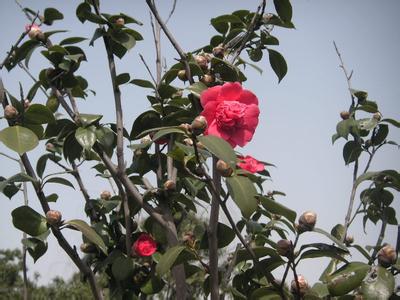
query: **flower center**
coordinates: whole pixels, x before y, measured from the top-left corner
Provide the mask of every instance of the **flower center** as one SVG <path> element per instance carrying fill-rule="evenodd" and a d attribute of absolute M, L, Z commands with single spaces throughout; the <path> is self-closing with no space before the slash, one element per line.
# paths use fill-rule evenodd
<path fill-rule="evenodd" d="M 244 121 L 243 119 L 247 106 L 237 101 L 222 101 L 218 106 L 216 110 L 216 122 L 219 128 L 227 130 L 236 128 L 241 127 Z"/>

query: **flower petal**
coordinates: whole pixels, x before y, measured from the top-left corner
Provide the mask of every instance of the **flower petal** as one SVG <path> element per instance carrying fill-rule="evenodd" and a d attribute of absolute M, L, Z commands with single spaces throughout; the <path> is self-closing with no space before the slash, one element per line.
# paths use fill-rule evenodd
<path fill-rule="evenodd" d="M 254 130 L 257 126 L 259 121 L 258 119 L 260 112 L 259 107 L 256 105 L 249 105 L 246 110 L 244 118 L 245 124 L 248 129 L 250 129 Z"/>
<path fill-rule="evenodd" d="M 212 101 L 205 104 L 204 109 L 201 113 L 206 119 L 208 123 L 210 123 L 215 119 L 215 115 L 217 104 L 215 101 Z"/>
<path fill-rule="evenodd" d="M 220 101 L 224 101 L 228 100 L 233 101 L 237 101 L 243 89 L 242 88 L 241 84 L 238 82 L 226 82 L 221 88 L 221 89 L 218 100 Z"/>
<path fill-rule="evenodd" d="M 201 106 L 202 104 L 203 108 L 205 107 L 207 103 L 214 101 L 217 101 L 217 99 L 221 89 L 221 86 L 216 86 L 207 89 L 201 93 L 200 98 Z"/>
<path fill-rule="evenodd" d="M 240 129 L 242 130 L 238 130 L 235 134 L 231 136 L 231 140 L 235 143 L 241 147 L 242 147 L 248 143 L 252 138 L 255 130 L 251 131 L 247 129 Z"/>
<path fill-rule="evenodd" d="M 244 89 L 243 90 L 238 99 L 238 101 L 244 104 L 250 105 L 253 104 L 258 105 L 258 99 L 255 94 L 254 95 L 251 91 Z"/>

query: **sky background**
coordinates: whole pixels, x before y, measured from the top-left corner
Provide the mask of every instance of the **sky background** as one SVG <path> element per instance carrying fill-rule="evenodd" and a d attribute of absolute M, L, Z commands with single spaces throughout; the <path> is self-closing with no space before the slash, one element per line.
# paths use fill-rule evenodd
<path fill-rule="evenodd" d="M 279 198 L 282 203 L 301 213 L 306 210 L 315 210 L 318 214 L 318 226 L 328 231 L 336 224 L 344 221 L 351 189 L 352 167 L 345 167 L 342 155 L 343 140 L 332 146 L 331 137 L 340 118 L 338 113 L 348 108 L 350 99 L 345 78 L 339 65 L 332 41 L 336 41 L 348 69 L 353 71 L 352 84 L 354 88 L 368 91 L 370 99 L 377 101 L 384 117 L 400 119 L 399 55 L 400 51 L 399 18 L 400 2 L 395 0 L 376 1 L 366 0 L 330 1 L 305 0 L 293 2 L 293 21 L 297 30 L 289 30 L 276 27 L 272 34 L 280 39 L 280 46 L 274 48 L 283 54 L 288 64 L 288 73 L 279 85 L 266 57 L 257 64 L 265 71 L 261 75 L 249 68 L 246 72 L 248 79 L 243 85 L 258 96 L 260 103 L 260 122 L 253 139 L 245 148 L 237 150 L 278 166 L 270 169 L 272 180 L 264 185 L 266 190 L 274 189 L 286 192 L 287 196 Z M 178 0 L 175 12 L 168 26 L 185 51 L 191 51 L 205 45 L 215 32 L 209 21 L 213 17 L 240 9 L 255 10 L 259 1 L 242 1 L 236 0 L 206 1 Z M 89 62 L 83 63 L 79 73 L 89 81 L 89 87 L 97 92 L 97 96 L 78 101 L 81 112 L 103 114 L 103 122 L 112 122 L 114 118 L 113 96 L 103 42 L 100 38 L 95 43 L 95 47 L 88 47 L 88 41 L 80 44 L 85 50 Z M 129 72 L 132 78 L 150 79 L 138 56 L 140 52 L 154 71 L 155 54 L 149 19 L 149 11 L 144 1 L 102 1 L 101 12 L 114 13 L 124 12 L 143 22 L 143 26 L 132 26 L 145 37 L 117 65 L 117 73 Z M 49 29 L 43 30 L 68 29 L 69 33 L 54 35 L 51 40 L 55 43 L 69 36 L 82 36 L 90 39 L 96 27 L 93 23 L 81 24 L 75 16 L 75 8 L 80 1 L 20 1 L 23 5 L 42 12 L 45 7 L 55 7 L 64 13 L 64 21 L 58 21 Z M 40 283 L 45 283 L 55 276 L 69 277 L 76 269 L 65 253 L 60 250 L 54 239 L 49 238 L 49 251 L 35 265 L 29 257 L 28 262 L 30 277 L 35 271 L 41 274 Z M 0 52 L 2 59 L 21 33 L 28 22 L 13 0 L 0 1 L 0 17 L 2 21 Z M 22 192 L 11 200 L 0 194 L 0 248 L 19 248 L 22 233 L 13 227 L 11 220 L 11 210 L 23 204 Z M 148 91 L 132 85 L 124 85 L 122 91 L 125 126 L 129 132 L 134 119 L 150 106 L 145 96 Z M 59 200 L 50 207 L 61 211 L 65 219 L 85 218 L 83 211 L 83 199 L 79 191 L 66 188 L 59 195 Z M 371 170 L 393 169 L 400 170 L 399 150 L 391 145 L 382 149 L 371 166 Z M 0 74 L 7 89 L 14 95 L 19 95 L 18 82 L 28 91 L 32 83 L 25 73 L 16 68 L 10 73 L 2 69 Z M 364 235 L 359 217 L 348 233 L 355 235 L 356 242 L 365 245 L 375 244 L 380 227 L 369 224 Z M 88 163 L 83 178 L 91 197 L 96 197 L 103 189 L 109 189 L 107 182 L 92 178 L 94 174 L 89 168 L 93 163 Z M 1 176 L 8 177 L 19 172 L 18 164 L 0 156 Z M 37 50 L 31 61 L 30 68 L 35 77 L 48 64 Z M 168 66 L 172 66 L 178 56 L 167 40 L 162 39 L 162 50 Z M 324 267 L 323 260 L 319 270 L 313 270 L 305 261 L 298 271 L 314 282 Z M 172 1 L 159 1 L 159 10 L 164 18 L 168 15 Z M 395 226 L 389 226 L 385 241 L 394 244 L 397 232 Z M 68 240 L 79 248 L 81 237 L 79 233 L 67 233 Z M 29 193 L 30 206 L 41 212 L 37 198 L 30 188 Z M 29 155 L 34 164 L 45 146 L 43 142 Z M 300 243 L 320 241 L 321 237 L 310 233 L 301 238 Z M 390 139 L 400 141 L 399 131 L 391 128 Z M 34 100 L 44 104 L 46 100 L 39 92 Z M 0 152 L 14 155 L 0 143 Z M 272 1 L 268 1 L 266 12 L 273 11 Z M 48 186 L 46 194 L 58 191 L 53 187 Z M 395 195 L 395 208 L 399 209 L 399 196 Z M 131 158 L 128 149 L 125 157 Z M 1 126 L 5 127 L 5 121 L 1 120 Z M 237 211 L 231 202 L 232 211 Z M 53 167 L 49 172 L 59 170 Z"/>

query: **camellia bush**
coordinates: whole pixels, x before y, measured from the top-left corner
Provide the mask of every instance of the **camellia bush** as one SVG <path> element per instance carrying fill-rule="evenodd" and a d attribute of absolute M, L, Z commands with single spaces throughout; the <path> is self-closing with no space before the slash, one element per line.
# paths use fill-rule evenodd
<path fill-rule="evenodd" d="M 123 13 L 112 15 L 102 10 L 98 0 L 85 0 L 76 7 L 76 18 L 94 31 L 91 40 L 76 36 L 59 39 L 64 30 L 51 30 L 52 24 L 63 18 L 63 13 L 52 7 L 39 12 L 32 8 L 21 8 L 27 18 L 27 26 L 2 60 L 1 68 L 10 72 L 19 67 L 33 79 L 32 86 L 20 86 L 20 91 L 11 91 L 1 84 L 0 99 L 5 114 L 1 121 L 0 141 L 10 150 L 2 159 L 16 159 L 16 174 L 8 178 L 1 177 L 0 191 L 9 198 L 24 193 L 25 204 L 10 211 L 14 226 L 23 232 L 24 257 L 28 252 L 35 261 L 46 254 L 48 236 L 53 235 L 90 288 L 94 299 L 193 299 L 370 299 L 396 299 L 395 278 L 400 269 L 397 257 L 400 246 L 385 244 L 385 233 L 388 226 L 397 225 L 396 212 L 393 205 L 394 193 L 400 189 L 400 174 L 395 170 L 370 171 L 371 162 L 380 148 L 398 145 L 389 139 L 389 130 L 400 126 L 398 121 L 382 117 L 377 103 L 368 99 L 368 93 L 350 88 L 351 79 L 337 51 L 350 91 L 349 109 L 341 113 L 332 142 L 344 138 L 343 156 L 345 164 L 353 167 L 353 184 L 345 222 L 326 229 L 318 228 L 316 211 L 297 212 L 279 202 L 277 198 L 282 192 L 265 192 L 262 183 L 270 178 L 266 163 L 236 151 L 237 146 L 244 147 L 251 141 L 258 125 L 260 112 L 257 92 L 246 88 L 246 69 L 252 67 L 258 69 L 257 63 L 267 54 L 271 69 L 281 82 L 287 71 L 287 63 L 276 49 L 280 41 L 272 34 L 275 27 L 294 28 L 290 0 L 273 0 L 274 13 L 268 13 L 265 0 L 254 11 L 240 10 L 210 19 L 215 31 L 208 44 L 192 51 L 183 50 L 159 14 L 154 0 L 145 0 L 152 15 L 153 40 L 156 53 L 156 70 L 151 70 L 144 60 L 148 73 L 133 80 L 128 73 L 119 73 L 116 65 L 141 40 L 140 21 Z M 95 105 L 90 113 L 80 111 L 77 99 L 87 97 L 92 91 L 88 80 L 79 75 L 81 65 L 89 63 L 84 50 L 89 46 L 105 49 L 114 98 L 109 104 L 115 111 L 115 123 L 104 123 Z M 76 184 L 82 192 L 82 208 L 89 218 L 64 220 L 60 211 L 50 209 L 59 196 L 46 190 L 49 183 L 58 186 L 58 193 Z M 120 85 L 127 84 L 136 89 L 147 89 L 150 108 L 135 119 L 132 128 L 124 128 L 124 120 L 133 118 L 124 114 Z M 357 216 L 362 216 L 364 226 L 370 222 L 382 226 L 374 247 L 354 244 L 354 239 L 346 233 Z M 81 169 L 94 167 L 98 177 L 116 187 L 114 192 L 105 190 L 98 196 L 89 195 L 81 177 Z M 312 283 L 296 271 L 299 264 L 312 264 L 313 259 L 326 257 L 330 265 L 321 267 L 319 280 Z M 179 59 L 173 66 L 163 66 L 160 42 L 163 35 L 174 48 Z M 30 72 L 29 61 L 32 55 L 42 55 L 47 61 L 36 79 Z M 82 232 L 80 251 L 68 242 L 65 233 L 71 230 Z M 43 211 L 36 211 L 28 205 L 26 187 L 29 183 L 37 195 L 30 195 L 30 201 L 39 201 Z M 34 162 L 28 154 L 40 144 L 46 151 Z M 299 244 L 299 237 L 312 231 L 316 239 L 313 243 Z M 24 299 L 31 298 L 29 286 L 25 284 Z M 240 216 L 232 215 L 232 205 L 239 207 Z M 50 164 L 59 169 L 58 173 L 47 173 Z M 220 215 L 226 215 L 226 224 L 220 221 Z M 359 261 L 353 261 L 353 253 L 358 253 Z"/>

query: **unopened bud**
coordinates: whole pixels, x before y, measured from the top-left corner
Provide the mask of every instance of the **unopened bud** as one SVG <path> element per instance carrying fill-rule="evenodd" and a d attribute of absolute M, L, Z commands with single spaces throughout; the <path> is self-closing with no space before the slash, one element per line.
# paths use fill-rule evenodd
<path fill-rule="evenodd" d="M 224 56 L 225 49 L 224 48 L 222 45 L 220 45 L 218 46 L 214 48 L 213 48 L 212 52 L 215 57 L 219 58 L 223 58 Z"/>
<path fill-rule="evenodd" d="M 180 70 L 177 75 L 179 79 L 183 81 L 187 81 L 188 80 L 187 78 L 186 71 L 184 70 Z"/>
<path fill-rule="evenodd" d="M 4 109 L 4 117 L 8 120 L 14 119 L 18 114 L 18 113 L 17 109 L 13 106 L 11 105 L 7 105 Z"/>
<path fill-rule="evenodd" d="M 46 219 L 47 223 L 53 226 L 56 226 L 60 224 L 62 217 L 61 213 L 59 211 L 53 210 L 49 210 L 46 214 Z"/>
<path fill-rule="evenodd" d="M 378 263 L 382 266 L 386 268 L 391 266 L 391 265 L 395 264 L 397 257 L 396 250 L 390 245 L 386 245 L 380 249 L 378 253 Z"/>
<path fill-rule="evenodd" d="M 201 116 L 197 116 L 192 122 L 191 125 L 191 129 L 194 135 L 198 135 L 203 133 L 207 128 L 207 121 L 205 117 L 200 115 Z"/>
<path fill-rule="evenodd" d="M 291 256 L 293 252 L 293 245 L 291 241 L 284 239 L 277 241 L 277 245 L 276 249 L 279 255 L 287 257 Z"/>
<path fill-rule="evenodd" d="M 29 99 L 25 99 L 24 102 L 24 109 L 26 109 L 30 106 L 31 102 L 30 103 Z"/>
<path fill-rule="evenodd" d="M 340 114 L 341 118 L 344 120 L 345 120 L 349 119 L 350 115 L 351 114 L 347 111 L 342 111 Z"/>
<path fill-rule="evenodd" d="M 88 254 L 92 253 L 96 253 L 97 251 L 97 249 L 95 245 L 91 243 L 82 243 L 80 246 L 81 253 L 82 252 Z"/>
<path fill-rule="evenodd" d="M 179 125 L 179 128 L 183 130 L 187 133 L 191 132 L 191 125 L 187 123 L 183 123 Z"/>
<path fill-rule="evenodd" d="M 101 192 L 100 197 L 102 200 L 108 200 L 110 199 L 112 195 L 111 195 L 110 191 L 106 190 L 105 190 Z"/>
<path fill-rule="evenodd" d="M 146 136 L 142 138 L 141 138 L 140 142 L 143 144 L 145 144 L 151 142 L 152 140 L 148 134 L 147 136 Z"/>
<path fill-rule="evenodd" d="M 347 235 L 345 238 L 345 244 L 347 245 L 351 245 L 354 241 L 354 237 L 352 236 Z"/>
<path fill-rule="evenodd" d="M 222 160 L 218 160 L 216 164 L 216 168 L 220 175 L 224 177 L 230 177 L 232 175 L 233 171 L 232 167 L 224 161 Z"/>
<path fill-rule="evenodd" d="M 124 18 L 120 17 L 121 18 L 118 18 L 115 22 L 116 25 L 121 26 L 121 27 L 125 25 L 125 21 Z"/>
<path fill-rule="evenodd" d="M 174 191 L 176 189 L 176 185 L 174 181 L 170 180 L 167 180 L 164 184 L 164 189 L 168 191 Z"/>
<path fill-rule="evenodd" d="M 198 65 L 204 70 L 207 70 L 209 61 L 208 60 L 205 56 L 200 55 L 196 55 L 198 56 L 195 56 L 195 60 Z"/>
<path fill-rule="evenodd" d="M 377 112 L 373 114 L 373 118 L 378 121 L 380 121 L 382 117 L 382 114 L 379 112 Z"/>
<path fill-rule="evenodd" d="M 215 77 L 214 76 L 209 74 L 206 74 L 199 80 L 206 85 L 210 85 L 211 84 L 215 81 Z"/>
<path fill-rule="evenodd" d="M 54 152 L 55 151 L 55 147 L 53 143 L 47 143 L 46 146 L 46 150 L 50 152 Z"/>
<path fill-rule="evenodd" d="M 297 278 L 298 285 L 299 287 L 299 291 L 295 280 L 292 280 L 291 285 L 291 292 L 300 296 L 302 296 L 306 293 L 309 288 L 308 282 L 307 281 L 304 276 L 300 275 L 298 275 Z"/>
<path fill-rule="evenodd" d="M 314 230 L 313 229 L 316 223 L 317 217 L 316 213 L 315 213 L 311 211 L 306 211 L 300 216 L 299 221 L 299 231 L 302 232 Z"/>
<path fill-rule="evenodd" d="M 30 39 L 36 39 L 39 33 L 42 33 L 40 27 L 38 25 L 34 24 L 30 25 L 25 26 L 27 32 Z"/>

